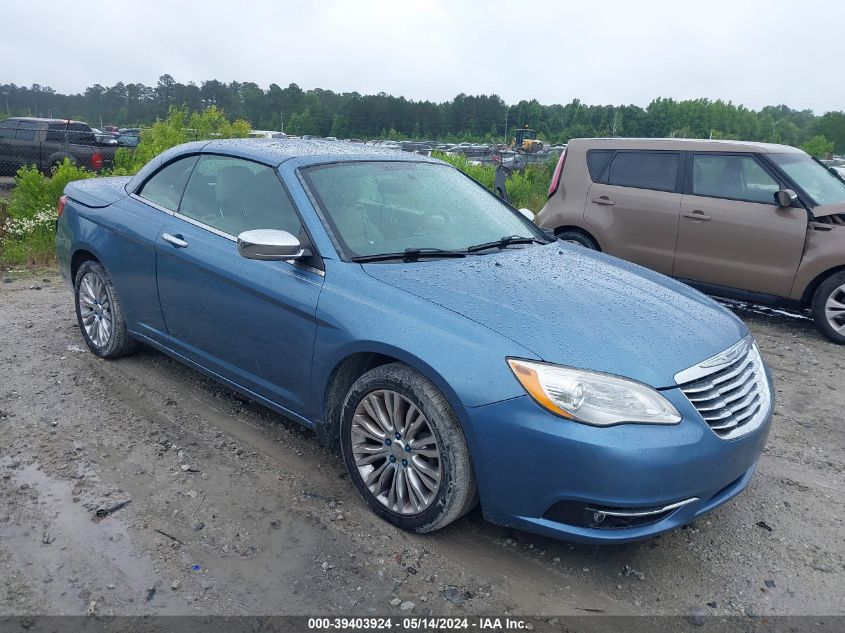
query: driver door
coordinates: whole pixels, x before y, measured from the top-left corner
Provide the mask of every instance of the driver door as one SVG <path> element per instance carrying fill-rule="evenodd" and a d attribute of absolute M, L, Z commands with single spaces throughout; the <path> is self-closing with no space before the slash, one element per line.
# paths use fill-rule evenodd
<path fill-rule="evenodd" d="M 316 326 L 316 307 L 323 280 L 321 271 L 282 261 L 263 261 L 246 259 L 237 254 L 236 235 L 249 229 L 280 229 L 302 236 L 300 219 L 274 168 L 229 156 L 202 155 L 192 173 L 177 212 L 162 230 L 156 245 L 158 260 L 158 290 L 165 323 L 174 349 L 194 362 L 295 415 L 306 418 Z"/>
<path fill-rule="evenodd" d="M 807 227 L 807 215 L 803 208 L 777 206 L 773 198 L 781 185 L 753 154 L 720 154 L 708 152 L 691 154 L 687 192 L 683 197 L 673 275 L 678 278 L 777 296 L 788 296 L 802 255 Z"/>

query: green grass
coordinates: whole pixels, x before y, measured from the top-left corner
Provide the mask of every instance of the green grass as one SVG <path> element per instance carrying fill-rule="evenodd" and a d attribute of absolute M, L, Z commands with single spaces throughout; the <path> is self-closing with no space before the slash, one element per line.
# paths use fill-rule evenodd
<path fill-rule="evenodd" d="M 71 181 L 93 177 L 94 173 L 75 166 L 67 160 L 49 176 L 45 176 L 34 166 L 21 168 L 16 175 L 14 188 L 7 199 L 0 199 L 0 269 L 24 266 L 31 268 L 55 264 L 54 245 L 56 212 L 57 202 L 67 184 Z"/>

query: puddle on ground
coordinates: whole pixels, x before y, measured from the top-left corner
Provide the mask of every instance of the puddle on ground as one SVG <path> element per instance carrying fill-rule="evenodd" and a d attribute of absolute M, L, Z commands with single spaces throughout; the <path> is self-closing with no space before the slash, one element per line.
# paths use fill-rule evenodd
<path fill-rule="evenodd" d="M 179 613 L 160 586 L 148 603 L 148 591 L 159 579 L 149 558 L 137 552 L 133 545 L 128 526 L 120 519 L 120 511 L 96 522 L 82 504 L 73 502 L 73 483 L 52 478 L 40 470 L 37 463 L 14 469 L 10 468 L 11 458 L 2 458 L 0 468 L 11 474 L 12 491 L 27 483 L 29 487 L 21 496 L 36 492 L 37 517 L 13 517 L 10 522 L 0 524 L 0 546 L 9 553 L 32 583 L 34 598 L 42 602 L 42 613 L 59 614 L 73 614 L 86 613 L 92 601 L 97 601 L 97 613 L 108 613 L 109 607 L 121 604 L 121 613 Z M 20 502 L 10 508 L 25 506 Z M 49 544 L 43 542 L 53 539 Z"/>

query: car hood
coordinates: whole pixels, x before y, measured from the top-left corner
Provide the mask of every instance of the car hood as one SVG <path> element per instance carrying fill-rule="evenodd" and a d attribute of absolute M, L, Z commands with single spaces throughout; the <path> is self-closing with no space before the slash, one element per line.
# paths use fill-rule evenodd
<path fill-rule="evenodd" d="M 661 389 L 675 385 L 673 375 L 728 348 L 748 333 L 746 328 L 734 315 L 704 295 L 676 281 L 633 264 L 579 247 L 559 242 L 551 245 L 509 250 L 490 255 L 412 263 L 372 263 L 363 266 L 368 275 L 471 319 L 513 340 L 544 361 L 625 376 Z"/>
<path fill-rule="evenodd" d="M 812 208 L 812 213 L 815 218 L 841 214 L 845 217 L 845 203 L 835 203 L 831 204 L 818 206 Z"/>

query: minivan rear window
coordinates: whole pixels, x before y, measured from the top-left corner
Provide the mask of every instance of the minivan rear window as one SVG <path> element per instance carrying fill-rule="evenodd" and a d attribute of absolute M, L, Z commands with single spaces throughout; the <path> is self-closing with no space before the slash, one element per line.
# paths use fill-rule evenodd
<path fill-rule="evenodd" d="M 587 153 L 587 165 L 591 180 L 597 182 L 608 160 L 613 155 L 613 150 L 589 150 Z"/>
<path fill-rule="evenodd" d="M 607 180 L 609 185 L 665 191 L 675 191 L 676 185 L 679 157 L 678 153 L 658 152 L 618 152 L 611 162 Z"/>

